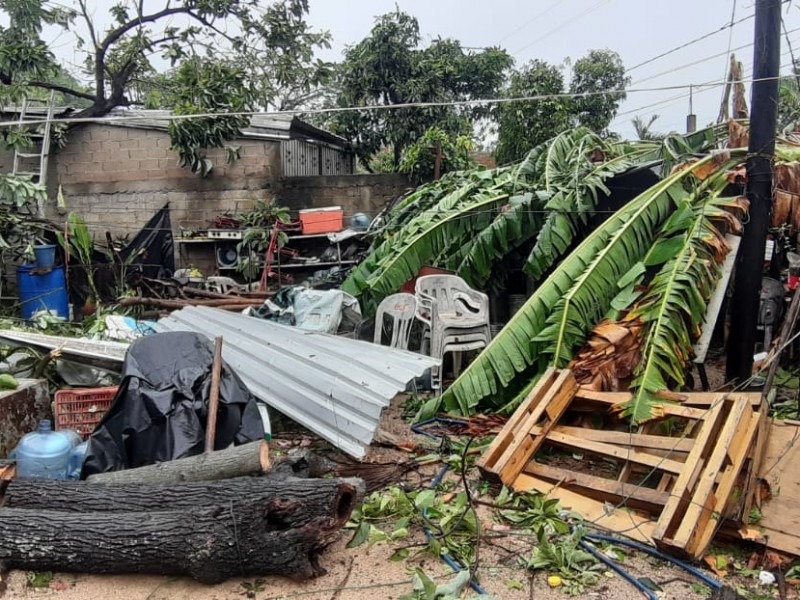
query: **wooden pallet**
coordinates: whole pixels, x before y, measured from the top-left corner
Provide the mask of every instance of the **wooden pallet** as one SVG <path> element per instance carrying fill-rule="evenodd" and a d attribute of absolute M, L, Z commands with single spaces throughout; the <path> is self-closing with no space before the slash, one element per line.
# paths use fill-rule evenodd
<path fill-rule="evenodd" d="M 682 404 L 664 404 L 663 416 L 633 430 L 610 412 L 612 407 L 631 398 L 627 393 L 602 393 L 581 389 L 569 370 L 547 370 L 478 463 L 484 476 L 519 491 L 538 491 L 560 500 L 565 507 L 581 514 L 587 522 L 661 547 L 665 550 L 698 558 L 705 552 L 724 517 L 742 519 L 750 510 L 766 434 L 766 408 L 759 394 L 731 393 L 689 394 Z M 541 450 L 562 449 L 562 456 L 583 456 L 576 468 L 553 465 L 533 457 Z M 591 459 L 598 459 L 598 464 L 616 463 L 617 467 L 612 476 L 590 471 Z M 602 428 L 588 428 L 587 422 L 604 414 Z"/>

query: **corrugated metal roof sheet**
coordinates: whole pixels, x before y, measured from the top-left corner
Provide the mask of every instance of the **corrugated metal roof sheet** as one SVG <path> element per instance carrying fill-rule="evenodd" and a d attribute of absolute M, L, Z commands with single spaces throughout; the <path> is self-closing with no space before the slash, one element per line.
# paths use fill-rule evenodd
<path fill-rule="evenodd" d="M 404 390 L 408 382 L 439 362 L 430 357 L 346 338 L 306 331 L 234 313 L 206 307 L 187 307 L 158 322 L 159 329 L 165 331 L 194 331 L 212 337 L 224 337 L 223 358 L 234 369 L 255 396 L 354 457 L 362 458 L 377 429 L 381 413 L 396 394 Z"/>
<path fill-rule="evenodd" d="M 292 115 L 264 113 L 250 115 L 250 125 L 242 130 L 242 137 L 248 138 L 282 140 L 297 139 L 307 139 L 318 140 L 344 147 L 349 145 L 345 138 L 309 124 Z M 108 117 L 125 117 L 125 120 L 104 120 L 101 124 L 123 127 L 167 130 L 172 112 L 168 110 L 158 110 L 136 109 L 117 107 L 109 113 Z"/>
<path fill-rule="evenodd" d="M 100 341 L 78 338 L 71 338 L 11 330 L 0 330 L 0 339 L 18 346 L 31 346 L 49 351 L 58 349 L 64 359 L 113 371 L 119 371 L 129 344 L 109 341 Z"/>

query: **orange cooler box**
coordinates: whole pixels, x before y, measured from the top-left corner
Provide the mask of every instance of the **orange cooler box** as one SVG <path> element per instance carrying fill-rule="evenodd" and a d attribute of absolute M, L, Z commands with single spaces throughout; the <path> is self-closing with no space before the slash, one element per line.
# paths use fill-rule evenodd
<path fill-rule="evenodd" d="M 299 216 L 302 226 L 302 234 L 314 234 L 340 232 L 343 228 L 343 209 L 338 206 L 299 210 Z"/>

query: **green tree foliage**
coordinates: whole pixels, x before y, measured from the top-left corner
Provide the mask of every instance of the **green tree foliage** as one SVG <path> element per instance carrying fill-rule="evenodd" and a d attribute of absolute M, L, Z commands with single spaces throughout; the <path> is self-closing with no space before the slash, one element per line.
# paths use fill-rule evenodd
<path fill-rule="evenodd" d="M 546 99 L 528 102 L 524 101 L 501 104 L 498 110 L 499 138 L 495 156 L 498 164 L 506 164 L 518 160 L 524 156 L 534 147 L 555 136 L 569 126 L 569 114 L 568 107 L 562 99 Z M 564 78 L 559 68 L 536 59 L 511 74 L 506 93 L 507 97 L 559 94 L 564 92 Z"/>
<path fill-rule="evenodd" d="M 800 122 L 800 69 L 795 65 L 792 76 L 782 78 L 780 81 L 778 111 L 778 130 L 782 131 L 796 127 Z"/>
<path fill-rule="evenodd" d="M 362 107 L 385 106 L 422 102 L 450 102 L 495 96 L 503 82 L 505 71 L 514 61 L 503 49 L 491 48 L 478 52 L 466 51 L 457 40 L 438 38 L 422 49 L 418 20 L 400 10 L 378 17 L 368 37 L 345 52 L 345 59 L 339 70 L 337 105 L 343 107 Z M 369 166 L 370 159 L 384 147 L 391 147 L 395 168 L 399 165 L 404 150 L 434 125 L 452 135 L 470 133 L 470 119 L 488 115 L 488 108 L 459 108 L 449 107 L 408 108 L 374 111 L 351 111 L 338 114 L 330 125 L 355 143 L 362 163 Z"/>
<path fill-rule="evenodd" d="M 231 0 L 161 0 L 148 3 L 138 0 L 123 0 L 107 9 L 112 23 L 104 29 L 96 22 L 85 0 L 0 0 L 0 14 L 9 25 L 0 28 L 0 101 L 16 100 L 36 89 L 53 90 L 87 102 L 77 117 L 101 117 L 115 108 L 137 104 L 145 96 L 150 104 L 173 109 L 182 114 L 247 111 L 273 104 L 283 107 L 291 106 L 330 76 L 330 65 L 313 58 L 315 48 L 329 45 L 329 34 L 311 30 L 304 19 L 308 9 L 308 0 L 277 0 L 264 7 L 253 1 Z M 183 125 L 171 128 L 173 144 L 181 150 L 181 161 L 199 173 L 207 174 L 209 165 L 199 148 L 220 146 L 237 135 L 247 122 L 237 117 L 217 117 L 200 120 L 190 136 Z M 60 67 L 41 36 L 44 26 L 61 26 L 65 35 L 74 35 L 75 52 L 83 55 L 84 75 L 88 74 L 91 92 L 59 76 Z M 171 61 L 174 70 L 158 76 L 151 61 L 158 55 Z M 198 86 L 208 89 L 198 94 Z"/>
<path fill-rule="evenodd" d="M 501 106 L 498 112 L 498 141 L 496 156 L 498 164 L 505 164 L 523 159 L 529 150 L 569 127 L 582 126 L 602 135 L 616 114 L 620 103 L 626 98 L 624 88 L 630 82 L 618 53 L 608 50 L 592 50 L 573 64 L 568 90 L 560 68 L 541 61 L 532 61 L 512 74 L 504 91 L 506 97 L 549 96 L 572 94 L 587 94 L 579 97 L 556 97 L 525 101 L 510 102 Z"/>
<path fill-rule="evenodd" d="M 579 124 L 599 133 L 605 131 L 618 110 L 619 105 L 626 97 L 624 89 L 631 79 L 625 75 L 625 69 L 620 57 L 616 52 L 608 50 L 591 50 L 587 55 L 574 63 L 569 92 L 573 94 L 591 94 L 584 97 L 571 98 L 571 111 Z"/>
<path fill-rule="evenodd" d="M 469 137 L 464 135 L 452 136 L 438 127 L 433 127 L 428 130 L 413 144 L 404 150 L 399 167 L 399 171 L 406 174 L 417 183 L 430 180 L 434 177 L 437 152 L 440 157 L 440 175 L 448 172 L 464 170 L 474 167 L 475 163 L 470 156 L 470 152 L 475 148 Z"/>

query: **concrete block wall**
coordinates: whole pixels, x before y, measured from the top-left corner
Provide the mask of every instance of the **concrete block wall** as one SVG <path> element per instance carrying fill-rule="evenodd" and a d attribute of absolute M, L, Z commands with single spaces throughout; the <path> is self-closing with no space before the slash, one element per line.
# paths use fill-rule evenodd
<path fill-rule="evenodd" d="M 63 220 L 63 215 L 57 215 L 55 199 L 60 184 L 64 193 L 67 211 L 77 211 L 96 232 L 111 231 L 113 235 L 135 234 L 164 203 L 170 203 L 173 228 L 177 231 L 180 226 L 192 229 L 207 227 L 209 220 L 226 211 L 233 212 L 250 208 L 257 199 L 271 199 L 274 178 L 279 171 L 280 149 L 276 141 L 237 140 L 236 144 L 241 148 L 240 159 L 232 165 L 226 164 L 225 149 L 210 150 L 207 155 L 216 164 L 209 177 L 203 178 L 178 165 L 178 153 L 170 149 L 170 140 L 167 131 L 103 125 L 89 125 L 71 131 L 67 146 L 55 152 L 51 158 L 48 179 L 51 200 L 48 212 L 57 221 Z"/>
<path fill-rule="evenodd" d="M 276 188 L 276 196 L 281 204 L 295 210 L 336 205 L 343 207 L 346 219 L 359 211 L 374 217 L 387 204 L 413 187 L 405 176 L 400 174 L 369 174 L 367 175 L 356 175 L 293 177 L 282 178 Z"/>

